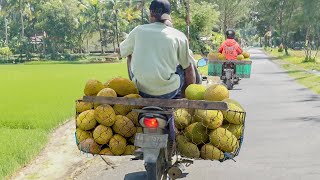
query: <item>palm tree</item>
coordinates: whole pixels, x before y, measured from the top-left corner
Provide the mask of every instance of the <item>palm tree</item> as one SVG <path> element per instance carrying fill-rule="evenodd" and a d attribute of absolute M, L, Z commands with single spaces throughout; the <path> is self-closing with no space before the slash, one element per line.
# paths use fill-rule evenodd
<path fill-rule="evenodd" d="M 21 28 L 21 32 L 20 36 L 21 38 L 25 36 L 25 21 L 24 23 L 25 10 L 27 6 L 28 2 L 25 0 L 10 0 L 10 4 L 9 7 L 10 7 L 14 10 L 16 11 L 14 12 L 19 12 Z"/>
<path fill-rule="evenodd" d="M 111 11 L 111 16 L 115 17 L 114 18 L 115 32 L 117 44 L 117 47 L 121 46 L 120 45 L 119 41 L 118 22 L 118 17 L 122 3 L 121 2 L 117 2 L 117 0 L 110 0 L 108 1 L 107 2 L 107 6 L 106 4 L 107 9 Z"/>
<path fill-rule="evenodd" d="M 4 24 L 5 28 L 4 26 L 5 30 L 5 44 L 6 46 L 9 42 L 8 37 L 8 22 L 7 15 L 9 14 L 8 10 L 9 4 L 9 0 L 0 0 L 0 16 L 1 14 L 4 18 L 5 26 Z"/>
<path fill-rule="evenodd" d="M 81 3 L 79 3 L 78 7 L 80 11 L 80 16 L 78 17 L 79 27 L 79 31 L 78 42 L 80 53 L 82 53 L 82 51 L 81 51 L 84 39 L 93 31 L 94 23 L 92 23 L 91 18 L 86 12 L 87 12 L 88 8 L 85 4 Z M 88 42 L 87 45 L 87 50 L 89 49 L 88 46 Z"/>
<path fill-rule="evenodd" d="M 86 17 L 94 19 L 94 21 L 99 32 L 101 47 L 101 53 L 104 54 L 103 39 L 102 41 L 103 34 L 101 26 L 101 15 L 103 11 L 103 6 L 102 6 L 100 1 L 98 0 L 87 0 L 82 2 L 83 5 L 86 6 L 86 11 L 83 12 L 83 13 Z"/>

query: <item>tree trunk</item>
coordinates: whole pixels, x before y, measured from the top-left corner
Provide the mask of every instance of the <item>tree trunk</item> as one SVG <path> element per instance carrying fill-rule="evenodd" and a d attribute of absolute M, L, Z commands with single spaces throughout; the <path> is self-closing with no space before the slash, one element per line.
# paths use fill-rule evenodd
<path fill-rule="evenodd" d="M 117 45 L 118 49 L 120 46 L 119 39 L 118 24 L 118 19 L 117 15 L 118 17 L 117 13 L 118 15 L 118 10 L 115 10 L 115 20 L 116 24 L 115 29 L 116 27 L 116 35 Z"/>
<path fill-rule="evenodd" d="M 284 45 L 285 53 L 288 57 L 288 54 L 289 56 L 288 49 L 287 45 Z"/>
<path fill-rule="evenodd" d="M 104 54 L 103 41 L 102 37 L 103 38 L 101 27 L 99 22 L 98 24 L 100 38 L 101 50 L 101 54 Z"/>
<path fill-rule="evenodd" d="M 21 37 L 24 37 L 24 33 L 25 29 L 24 31 L 24 25 L 23 12 L 22 7 L 23 9 L 22 5 L 22 1 L 24 0 L 20 0 L 19 3 L 20 18 L 21 22 Z"/>
<path fill-rule="evenodd" d="M 116 52 L 115 40 L 114 35 L 113 33 L 112 43 L 113 43 L 114 52 Z M 115 33 L 115 30 L 114 31 Z"/>
<path fill-rule="evenodd" d="M 6 17 L 5 18 L 4 22 L 5 20 L 5 45 L 8 45 L 8 21 Z"/>
<path fill-rule="evenodd" d="M 104 54 L 104 51 L 102 39 L 103 37 L 101 27 L 98 16 L 97 8 L 98 7 L 94 6 L 95 12 L 95 20 L 97 24 L 99 32 L 100 39 L 101 49 L 101 54 Z"/>
<path fill-rule="evenodd" d="M 79 54 L 80 54 L 84 53 L 82 51 L 82 46 L 84 39 L 83 41 L 84 37 L 83 39 L 81 34 L 80 36 L 80 40 L 79 47 L 79 52 L 80 50 Z"/>
<path fill-rule="evenodd" d="M 144 0 L 142 0 L 141 4 L 142 2 L 141 9 L 141 23 L 143 26 L 144 22 L 144 4 L 145 4 Z"/>
<path fill-rule="evenodd" d="M 227 28 L 227 5 L 224 4 L 224 15 L 223 30 L 224 35 L 225 33 L 225 38 L 227 39 L 225 32 L 226 32 Z"/>
<path fill-rule="evenodd" d="M 108 37 L 107 39 L 108 35 L 108 30 L 106 29 L 104 29 L 103 34 L 104 39 L 106 44 L 108 45 Z"/>
<path fill-rule="evenodd" d="M 89 39 L 87 37 L 87 54 L 90 54 L 89 47 Z"/>
<path fill-rule="evenodd" d="M 289 55 L 288 50 L 288 39 L 289 27 L 291 23 L 291 21 L 295 7 L 295 3 L 294 1 L 291 5 L 291 7 L 288 20 L 287 25 L 285 31 L 284 42 L 285 52 L 287 56 Z"/>
<path fill-rule="evenodd" d="M 315 61 L 316 59 L 319 51 L 320 41 L 320 33 L 318 33 L 318 43 L 316 48 L 316 52 L 314 56 Z M 318 30 L 318 32 L 319 32 L 319 31 Z"/>
<path fill-rule="evenodd" d="M 260 47 L 264 46 L 262 44 L 262 39 L 263 38 L 259 37 L 259 41 Z"/>
<path fill-rule="evenodd" d="M 309 61 L 310 57 L 309 55 L 311 53 L 309 52 L 310 50 L 309 44 L 310 44 L 309 40 L 310 32 L 310 28 L 311 28 L 309 24 L 307 27 L 306 33 L 305 44 L 305 52 L 306 58 L 305 56 L 305 61 Z"/>

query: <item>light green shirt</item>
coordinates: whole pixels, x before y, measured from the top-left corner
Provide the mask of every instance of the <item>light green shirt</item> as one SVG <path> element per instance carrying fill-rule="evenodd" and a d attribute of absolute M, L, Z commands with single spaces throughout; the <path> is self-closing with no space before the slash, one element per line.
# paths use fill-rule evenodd
<path fill-rule="evenodd" d="M 180 79 L 179 75 L 175 74 L 177 65 L 181 65 L 185 69 L 191 64 L 194 59 L 189 53 L 188 39 L 183 33 L 173 28 L 165 26 L 163 23 L 150 23 L 152 24 L 141 25 L 132 30 L 126 39 L 120 45 L 120 51 L 122 58 L 132 54 L 131 66 L 132 72 L 134 76 L 133 81 L 137 86 L 139 90 L 147 94 L 157 96 L 166 94 L 174 91 L 178 89 L 180 85 Z"/>

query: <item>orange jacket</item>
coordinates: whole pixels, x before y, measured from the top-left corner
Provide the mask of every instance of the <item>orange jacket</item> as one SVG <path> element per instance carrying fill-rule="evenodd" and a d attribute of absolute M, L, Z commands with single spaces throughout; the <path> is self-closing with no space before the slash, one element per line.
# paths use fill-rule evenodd
<path fill-rule="evenodd" d="M 242 50 L 239 44 L 233 39 L 227 39 L 226 41 L 222 43 L 219 49 L 219 52 L 225 55 L 227 61 L 228 60 L 236 60 L 238 55 L 241 54 L 242 54 Z"/>

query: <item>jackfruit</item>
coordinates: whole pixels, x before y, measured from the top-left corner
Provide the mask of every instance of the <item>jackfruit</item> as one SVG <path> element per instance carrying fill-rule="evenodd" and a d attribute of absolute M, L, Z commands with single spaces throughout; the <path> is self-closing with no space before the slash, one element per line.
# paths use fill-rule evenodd
<path fill-rule="evenodd" d="M 122 136 L 127 138 L 132 136 L 136 133 L 137 129 L 134 125 L 132 121 L 126 117 L 121 115 L 117 115 L 116 118 L 116 120 L 112 128 L 113 128 L 114 132 L 121 135 Z"/>
<path fill-rule="evenodd" d="M 202 125 L 199 121 L 188 126 L 185 130 L 185 135 L 188 139 L 191 142 L 197 145 L 201 144 L 205 144 L 205 143 L 209 142 L 209 137 L 207 133 L 207 128 Z"/>
<path fill-rule="evenodd" d="M 85 86 L 84 90 L 84 94 L 88 96 L 94 96 L 98 94 L 104 87 L 104 86 L 101 82 L 97 80 L 91 79 L 92 80 L 88 80 Z"/>
<path fill-rule="evenodd" d="M 95 114 L 95 111 L 93 110 L 89 110 L 82 112 L 77 118 L 76 123 L 78 128 L 80 128 L 82 130 L 89 130 L 93 129 L 96 125 L 97 122 L 96 122 L 94 114 Z"/>
<path fill-rule="evenodd" d="M 223 115 L 221 111 L 215 110 L 196 110 L 195 113 L 194 117 L 195 121 L 200 122 L 201 122 L 203 126 L 207 127 L 209 129 L 215 129 L 221 126 L 223 122 Z"/>
<path fill-rule="evenodd" d="M 95 119 L 101 124 L 105 126 L 112 126 L 114 123 L 116 119 L 116 115 L 113 109 L 110 105 L 106 104 L 105 104 L 98 106 L 95 110 L 94 116 L 95 114 Z"/>
<path fill-rule="evenodd" d="M 215 84 L 210 86 L 209 86 L 206 90 L 204 94 L 204 99 L 208 101 L 221 101 L 225 99 L 229 98 L 229 92 L 227 88 L 223 85 L 219 84 Z"/>
<path fill-rule="evenodd" d="M 231 132 L 224 128 L 218 127 L 220 128 L 218 128 L 214 130 L 209 133 L 210 141 L 211 144 L 216 147 L 225 152 L 233 152 L 237 149 L 239 145 L 237 141 L 237 139 Z"/>
<path fill-rule="evenodd" d="M 192 84 L 188 86 L 185 91 L 186 98 L 190 100 L 203 100 L 204 98 L 204 94 L 206 90 L 207 89 L 203 86 L 198 84 Z"/>
<path fill-rule="evenodd" d="M 119 77 L 118 78 L 114 78 L 110 80 L 107 86 L 108 87 L 116 91 L 116 93 L 120 96 L 125 96 L 129 94 L 138 94 L 139 92 L 137 88 L 133 82 L 128 79 Z"/>

